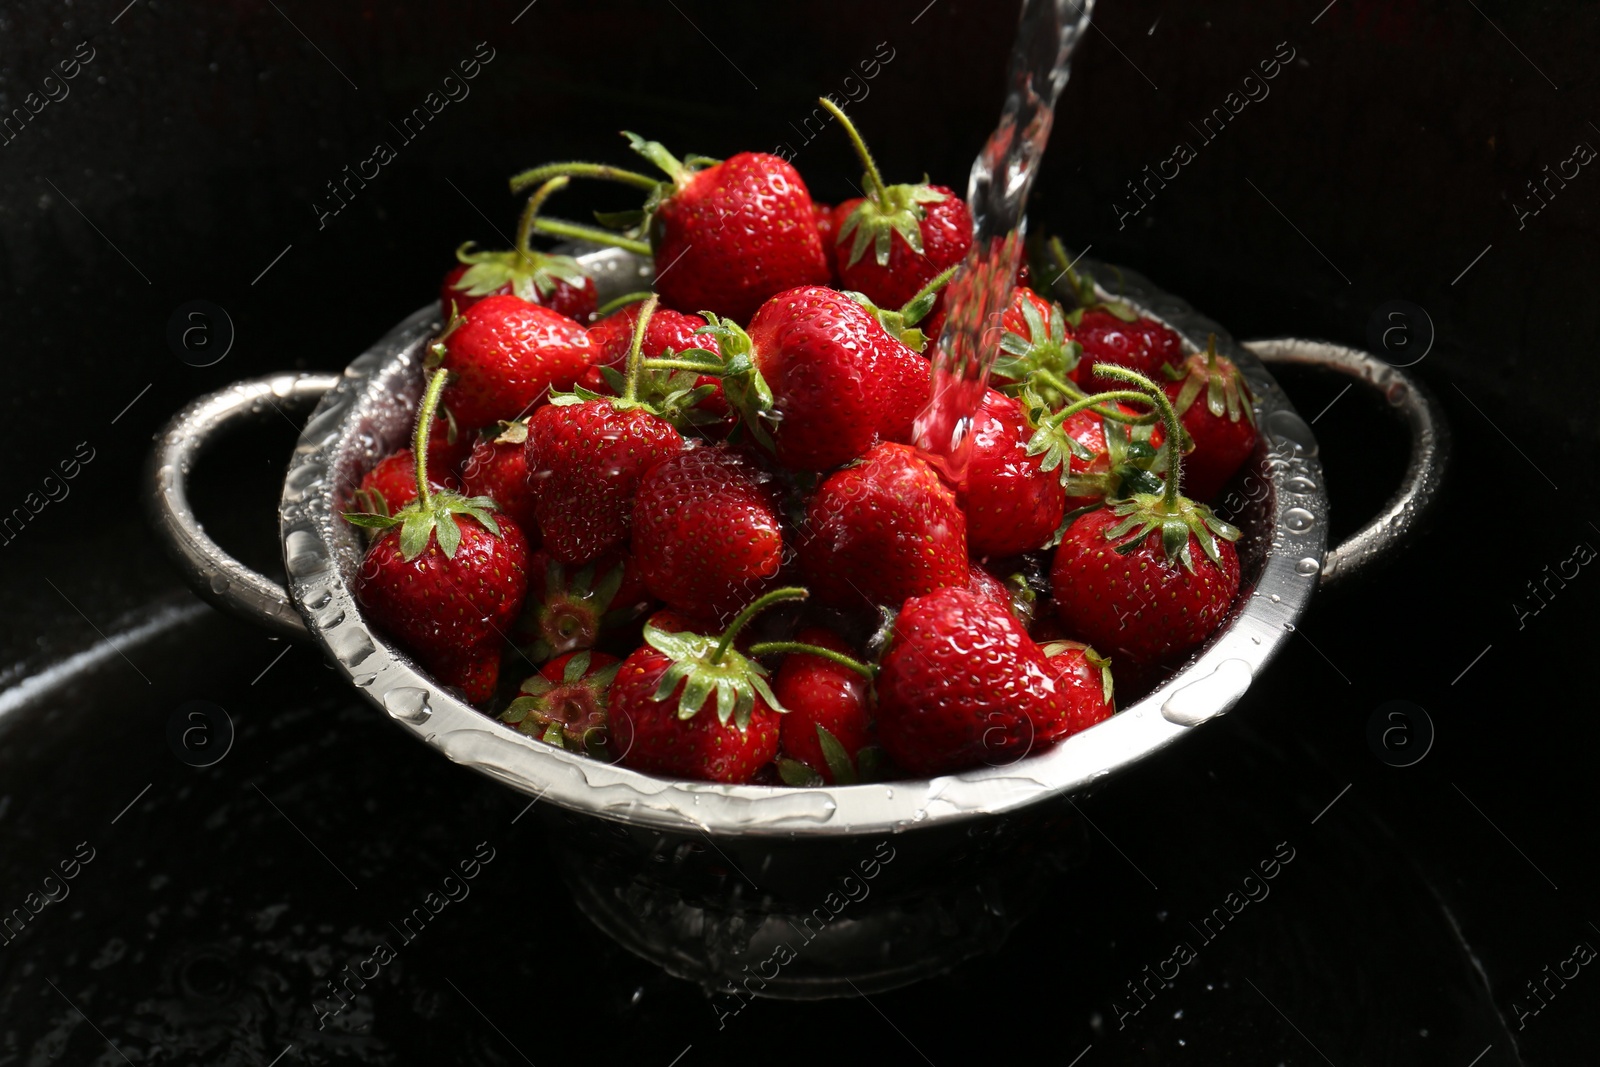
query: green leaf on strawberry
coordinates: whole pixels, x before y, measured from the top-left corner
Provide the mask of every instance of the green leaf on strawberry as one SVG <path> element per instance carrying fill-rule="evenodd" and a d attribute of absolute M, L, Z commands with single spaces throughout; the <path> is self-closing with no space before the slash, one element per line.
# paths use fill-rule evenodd
<path fill-rule="evenodd" d="M 720 638 L 685 632 L 668 632 L 647 624 L 643 631 L 644 642 L 674 661 L 663 676 L 654 695 L 655 700 L 666 700 L 682 682 L 683 690 L 678 702 L 678 716 L 683 719 L 692 718 L 711 696 L 715 695 L 718 720 L 726 724 L 731 719 L 741 728 L 747 727 L 757 694 L 774 711 L 784 711 L 769 687 L 765 668 L 727 645 Z"/>

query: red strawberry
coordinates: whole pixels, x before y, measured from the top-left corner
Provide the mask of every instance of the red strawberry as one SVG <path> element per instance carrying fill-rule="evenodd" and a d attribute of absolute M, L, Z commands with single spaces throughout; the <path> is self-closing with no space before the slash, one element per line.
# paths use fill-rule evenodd
<path fill-rule="evenodd" d="M 1060 407 L 1074 398 L 1074 388 L 1081 380 L 1081 347 L 1066 336 L 1066 317 L 1060 305 L 1047 301 L 1029 288 L 1019 286 L 1013 290 L 1012 303 L 1001 317 L 1005 332 L 990 375 L 1001 385 L 1027 385 L 1051 407 Z"/>
<path fill-rule="evenodd" d="M 505 423 L 498 436 L 481 438 L 468 457 L 462 471 L 463 486 L 468 495 L 489 497 L 495 501 L 502 512 L 510 516 L 529 539 L 530 547 L 537 547 L 539 531 L 528 481 L 528 470 L 525 459 L 526 421 Z"/>
<path fill-rule="evenodd" d="M 836 234 L 834 214 L 834 206 L 818 202 L 813 203 L 814 220 L 825 249 L 830 252 L 830 260 L 832 259 L 831 252 Z"/>
<path fill-rule="evenodd" d="M 895 763 L 913 775 L 928 776 L 953 773 L 984 764 L 1006 766 L 1070 733 L 1070 711 L 1061 683 L 1046 657 L 1013 614 L 963 588 L 948 588 L 907 600 L 895 621 L 890 645 L 883 658 L 876 683 L 878 739 Z"/>
<path fill-rule="evenodd" d="M 540 304 L 582 323 L 592 318 L 598 301 L 595 283 L 573 257 L 535 251 L 530 244 L 534 220 L 547 197 L 569 183 L 565 177 L 550 180 L 530 197 L 518 226 L 516 250 L 501 252 L 471 252 L 472 242 L 463 243 L 455 253 L 460 263 L 446 275 L 441 290 L 441 313 L 447 321 L 489 295 L 514 294 L 531 303 Z"/>
<path fill-rule="evenodd" d="M 1057 640 L 1041 645 L 1041 649 L 1048 658 L 1048 663 L 1062 686 L 1069 709 L 1069 733 L 1075 733 L 1111 717 L 1115 712 L 1112 675 L 1109 660 L 1101 656 L 1091 647 L 1079 641 Z"/>
<path fill-rule="evenodd" d="M 381 459 L 362 479 L 358 489 L 353 496 L 353 503 L 358 511 L 390 516 L 417 498 L 414 453 L 407 447 Z M 436 491 L 460 489 L 455 477 L 447 473 L 437 477 L 432 474 L 436 462 L 430 449 L 430 483 Z"/>
<path fill-rule="evenodd" d="M 1194 443 L 1193 452 L 1186 457 L 1183 490 L 1192 498 L 1203 501 L 1214 498 L 1255 449 L 1258 438 L 1252 391 L 1232 361 L 1216 353 L 1216 337 L 1211 335 L 1207 353 L 1190 355 L 1181 366 L 1168 368 L 1166 391 Z"/>
<path fill-rule="evenodd" d="M 1182 338 L 1160 322 L 1138 315 L 1122 304 L 1110 304 L 1083 309 L 1068 316 L 1069 335 L 1082 349 L 1078 379 L 1087 385 L 1095 383 L 1096 365 L 1111 364 L 1132 369 L 1148 377 L 1158 378 L 1164 365 L 1180 363 L 1183 358 Z"/>
<path fill-rule="evenodd" d="M 641 479 L 633 507 L 633 544 L 645 584 L 653 594 L 674 608 L 701 617 L 719 618 L 738 610 L 761 594 L 778 572 L 783 559 L 783 538 L 776 496 L 769 484 L 773 477 L 748 455 L 724 445 L 681 452 L 656 465 Z"/>
<path fill-rule="evenodd" d="M 1094 385 L 1096 363 L 1108 363 L 1129 368 L 1158 381 L 1163 365 L 1180 362 L 1183 357 L 1182 339 L 1176 332 L 1154 320 L 1140 315 L 1132 307 L 1118 300 L 1102 298 L 1093 279 L 1078 273 L 1059 239 L 1053 237 L 1047 244 L 1054 263 L 1051 271 L 1057 282 L 1066 278 L 1065 287 L 1075 295 L 1077 307 L 1066 316 L 1067 336 L 1081 348 L 1077 380 L 1087 386 Z"/>
<path fill-rule="evenodd" d="M 502 721 L 555 746 L 598 755 L 606 749 L 609 690 L 622 663 L 616 656 L 585 650 L 555 658 L 521 684 L 519 694 L 499 717 Z"/>
<path fill-rule="evenodd" d="M 681 162 L 660 145 L 625 132 L 632 148 L 666 173 L 667 182 L 616 168 L 577 163 L 557 163 L 531 170 L 511 179 L 514 192 L 562 174 L 622 181 L 649 192 L 644 215 L 637 220 L 648 234 L 656 266 L 656 289 L 667 306 L 684 310 L 707 310 L 742 323 L 771 295 L 801 285 L 827 283 L 831 274 L 815 221 L 812 199 L 798 171 L 781 158 L 763 153 L 739 153 L 720 163 L 695 156 Z M 578 235 L 580 227 L 539 225 L 546 232 Z M 613 239 L 610 243 L 637 248 L 639 242 Z M 605 234 L 582 233 L 605 241 Z"/>
<path fill-rule="evenodd" d="M 441 403 L 437 417 L 430 424 L 428 444 L 429 467 L 440 477 L 457 472 L 473 447 L 475 439 L 473 434 L 461 429 L 448 408 Z"/>
<path fill-rule="evenodd" d="M 793 470 L 826 470 L 860 456 L 884 431 L 901 421 L 907 394 L 926 362 L 889 336 L 872 313 L 846 295 L 822 286 L 794 289 L 771 298 L 752 318 L 748 335 L 729 322 L 717 323 L 722 356 L 731 370 L 750 365 L 752 384 L 744 386 L 733 373 L 723 383 L 730 399 L 759 439 L 766 436 L 767 421 L 774 425 L 769 434 L 780 464 Z"/>
<path fill-rule="evenodd" d="M 652 467 L 684 448 L 683 438 L 667 421 L 641 408 L 619 408 L 604 400 L 579 401 L 574 404 L 552 403 L 536 411 L 529 421 L 526 451 L 530 487 L 544 545 L 555 558 L 570 564 L 584 564 L 627 541 L 634 497 L 640 480 Z"/>
<path fill-rule="evenodd" d="M 973 563 L 970 569 L 969 589 L 979 598 L 1010 611 L 1025 627 L 1030 627 L 1035 616 L 1037 595 L 1022 574 L 1013 574 L 1009 580 L 1003 581 L 985 568 Z"/>
<path fill-rule="evenodd" d="M 556 396 L 530 417 L 525 448 L 533 505 L 545 546 L 556 559 L 580 565 L 627 541 L 638 482 L 651 468 L 684 448 L 683 438 L 671 424 L 636 398 L 642 341 L 657 301 L 653 295 L 642 307 L 634 335 L 627 379 L 620 398 L 606 400 L 586 391 Z"/>
<path fill-rule="evenodd" d="M 871 743 L 870 700 L 871 682 L 860 670 L 806 651 L 787 654 L 771 686 L 786 711 L 780 725 L 780 744 L 783 754 L 829 783 L 857 781 L 860 752 Z M 796 632 L 795 641 L 850 657 L 853 650 L 829 630 L 819 627 L 806 627 Z"/>
<path fill-rule="evenodd" d="M 533 554 L 529 562 L 530 583 L 523 612 L 512 633 L 513 639 L 537 662 L 597 645 L 604 630 L 635 618 L 651 602 L 631 555 L 614 550 L 581 567 L 569 568 L 542 550 Z"/>
<path fill-rule="evenodd" d="M 860 135 L 843 111 L 827 97 L 818 101 L 836 117 L 851 140 L 865 168 L 866 197 L 847 201 L 835 208 L 836 239 L 832 249 L 842 287 L 862 292 L 878 305 L 898 307 L 908 302 L 922 287 L 947 268 L 962 262 L 971 246 L 973 225 L 966 203 L 949 188 L 922 183 L 886 186 Z M 926 316 L 925 333 L 936 338 L 945 316 L 941 298 Z"/>
<path fill-rule="evenodd" d="M 1140 672 L 1197 646 L 1222 624 L 1240 586 L 1240 566 L 1232 542 L 1239 532 L 1214 516 L 1209 509 L 1178 494 L 1181 477 L 1177 415 L 1158 385 L 1124 368 L 1106 368 L 1107 375 L 1138 385 L 1157 401 L 1165 426 L 1169 472 L 1163 493 L 1138 493 L 1080 516 L 1066 531 L 1053 562 L 1051 577 L 1057 614 L 1066 629 Z"/>
<path fill-rule="evenodd" d="M 1060 525 L 1065 509 L 1065 493 L 1059 476 L 1042 469 L 1042 457 L 1027 453 L 1028 433 L 1021 403 L 990 388 L 986 393 L 972 426 L 973 445 L 967 472 L 965 506 L 969 552 L 978 557 L 1015 555 L 1042 547 Z"/>
<path fill-rule="evenodd" d="M 349 521 L 383 531 L 368 549 L 355 583 L 357 600 L 374 625 L 389 634 L 443 685 L 460 687 L 468 701 L 478 703 L 490 699 L 496 689 L 503 635 L 515 618 L 526 591 L 528 551 L 524 537 L 511 520 L 493 517 L 494 502 L 485 498 L 467 498 L 450 491 L 434 493 L 427 482 L 424 439 L 448 373 L 441 369 L 433 375 L 422 403 L 413 449 L 424 452 L 417 465 L 418 499 L 392 516 L 349 514 Z"/>
<path fill-rule="evenodd" d="M 445 402 L 460 425 L 474 430 L 499 421 L 517 420 L 546 398 L 552 389 L 570 389 L 589 364 L 593 352 L 583 326 L 553 310 L 533 305 L 514 295 L 495 295 L 474 304 L 460 319 L 454 320 L 441 341 L 434 346 L 435 357 L 456 376 L 445 393 Z"/>
<path fill-rule="evenodd" d="M 622 391 L 625 366 L 641 305 L 630 305 L 596 322 L 587 332 L 595 352 L 595 361 L 578 382 L 595 393 L 615 395 Z M 715 375 L 665 370 L 649 376 L 649 385 L 641 374 L 640 396 L 660 409 L 669 395 L 680 389 L 707 391 L 692 402 L 696 417 L 673 420 L 678 426 L 711 425 L 730 419 L 729 408 L 722 394 L 721 379 Z M 659 307 L 649 318 L 640 353 L 649 360 L 705 348 L 709 340 L 695 333 L 708 324 L 703 317 Z"/>
<path fill-rule="evenodd" d="M 740 613 L 720 638 L 685 632 L 668 632 L 648 625 L 644 632 L 645 643 L 625 660 L 613 685 L 610 717 L 613 737 L 623 765 L 646 773 L 727 783 L 747 783 L 777 755 L 779 735 L 778 702 L 767 683 L 767 670 L 731 645 L 754 614 L 779 600 L 804 599 L 805 590 L 781 588 L 763 596 Z"/>
<path fill-rule="evenodd" d="M 865 602 L 895 606 L 909 597 L 925 594 L 944 586 L 966 586 L 970 580 L 965 519 L 953 492 L 914 448 L 886 443 L 869 451 L 862 462 L 834 473 L 822 484 L 808 506 L 805 537 L 799 551 L 801 568 L 821 604 L 839 607 L 858 606 Z"/>

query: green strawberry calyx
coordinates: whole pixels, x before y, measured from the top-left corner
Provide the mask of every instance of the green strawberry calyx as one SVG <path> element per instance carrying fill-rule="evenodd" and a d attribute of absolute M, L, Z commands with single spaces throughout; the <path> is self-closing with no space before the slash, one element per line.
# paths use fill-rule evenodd
<path fill-rule="evenodd" d="M 1051 302 L 1048 322 L 1032 301 L 1024 297 L 1019 303 L 1027 334 L 1007 330 L 1000 342 L 1000 353 L 993 363 L 991 374 L 1010 386 L 1010 392 L 1032 387 L 1052 406 L 1064 405 L 1076 392 L 1068 383 L 1082 356 L 1082 345 L 1066 337 L 1066 316 L 1060 304 Z"/>
<path fill-rule="evenodd" d="M 1119 389 L 1081 397 L 1055 411 L 1032 389 L 1025 389 L 1021 397 L 1026 424 L 1034 430 L 1024 448 L 1029 456 L 1042 456 L 1041 471 L 1058 470 L 1062 486 L 1074 497 L 1115 497 L 1136 491 L 1159 492 L 1163 484 L 1152 473 L 1166 471 L 1165 453 L 1149 444 L 1159 412 L 1153 411 L 1146 415 L 1131 415 L 1114 407 L 1119 402 L 1150 403 L 1145 393 Z M 1074 472 L 1071 468 L 1072 457 L 1089 464 L 1098 456 L 1066 430 L 1065 425 L 1074 414 L 1091 409 L 1101 417 L 1107 446 L 1108 468 L 1100 472 Z"/>
<path fill-rule="evenodd" d="M 1182 367 L 1167 365 L 1161 369 L 1170 382 L 1184 382 L 1172 404 L 1180 416 L 1190 409 L 1203 391 L 1206 398 L 1206 408 L 1212 416 L 1220 418 L 1224 416 L 1236 423 L 1244 416 L 1252 426 L 1256 422 L 1253 393 L 1235 364 L 1216 352 L 1216 334 L 1210 334 L 1205 354 L 1189 356 Z"/>
<path fill-rule="evenodd" d="M 867 195 L 840 225 L 836 243 L 842 245 L 855 234 L 847 265 L 854 266 L 871 246 L 877 266 L 887 266 L 892 246 L 892 237 L 897 233 L 916 256 L 925 255 L 920 224 L 926 214 L 923 205 L 945 201 L 947 195 L 933 188 L 925 178 L 922 183 L 886 185 L 863 139 L 843 110 L 825 95 L 818 102 L 837 118 L 851 141 L 865 169 L 864 181 Z"/>
<path fill-rule="evenodd" d="M 1178 563 L 1191 573 L 1196 569 L 1189 546 L 1191 535 L 1214 565 L 1220 563 L 1217 539 L 1238 540 L 1241 531 L 1215 516 L 1210 508 L 1180 495 L 1184 433 L 1175 408 L 1159 385 L 1134 370 L 1114 365 L 1096 364 L 1096 375 L 1137 386 L 1158 409 L 1167 435 L 1163 443 L 1167 467 L 1165 485 L 1160 493 L 1141 492 L 1107 505 L 1120 520 L 1107 528 L 1104 534 L 1121 555 L 1135 551 L 1150 533 L 1160 530 L 1163 552 L 1168 562 Z"/>
<path fill-rule="evenodd" d="M 891 337 L 916 352 L 923 352 L 929 340 L 924 331 L 916 327 L 931 311 L 941 291 L 959 269 L 962 264 L 953 264 L 934 277 L 897 310 L 881 309 L 867 295 L 846 289 L 843 294 L 862 306 L 873 316 Z"/>
<path fill-rule="evenodd" d="M 472 251 L 473 241 L 464 242 L 456 251 L 457 259 L 469 268 L 451 287 L 467 296 L 481 298 L 495 293 L 508 286 L 515 295 L 536 303 L 548 298 L 560 282 L 579 289 L 589 283 L 589 276 L 574 257 L 537 251 L 531 247 L 531 239 L 541 209 L 549 197 L 569 184 L 569 177 L 559 176 L 546 181 L 530 196 L 519 221 L 515 249 L 508 251 Z"/>
<path fill-rule="evenodd" d="M 423 553 L 435 537 L 446 558 L 453 558 L 462 538 L 457 516 L 465 514 L 498 538 L 502 534 L 492 513 L 499 507 L 491 498 L 484 496 L 468 497 L 453 491 L 431 489 L 427 474 L 429 432 L 449 371 L 441 367 L 432 372 L 420 406 L 413 436 L 413 446 L 418 494 L 416 499 L 395 513 L 349 512 L 343 517 L 356 526 L 381 530 L 399 526 L 399 546 L 404 560 L 410 562 Z"/>
<path fill-rule="evenodd" d="M 574 654 L 563 667 L 561 681 L 552 682 L 541 674 L 533 674 L 521 684 L 518 695 L 499 716 L 502 721 L 555 746 L 594 755 L 602 754 L 605 748 L 609 690 L 622 664 L 618 662 L 591 672 L 592 654 L 586 650 Z"/>
<path fill-rule="evenodd" d="M 716 713 L 721 723 L 732 721 L 742 731 L 747 729 L 757 695 L 774 711 L 782 713 L 788 711 L 778 701 L 768 683 L 769 672 L 760 663 L 731 647 L 735 638 L 755 616 L 776 602 L 806 600 L 809 591 L 798 587 L 785 587 L 768 592 L 740 611 L 720 636 L 711 636 L 685 631 L 667 631 L 646 623 L 643 633 L 645 643 L 671 660 L 652 699 L 665 702 L 681 684 L 682 692 L 677 703 L 677 718 L 687 720 L 698 714 L 713 695 L 716 699 Z"/>
<path fill-rule="evenodd" d="M 736 440 L 739 432 L 748 432 L 751 437 L 769 451 L 776 450 L 770 429 L 777 425 L 774 394 L 754 362 L 751 340 L 746 332 L 733 320 L 720 317 L 708 311 L 701 311 L 708 324 L 696 329 L 695 333 L 706 336 L 714 342 L 716 349 L 688 349 L 671 359 L 646 360 L 646 366 L 686 370 L 721 378 L 724 400 L 740 419 L 740 425 L 728 440 Z"/>
<path fill-rule="evenodd" d="M 526 650 L 532 658 L 541 662 L 571 652 L 593 648 L 605 628 L 625 622 L 633 613 L 634 604 L 614 605 L 625 576 L 625 563 L 619 562 L 603 570 L 601 561 L 586 563 L 569 574 L 566 565 L 552 558 L 546 565 L 542 597 L 529 596 L 517 633 L 534 635 Z"/>

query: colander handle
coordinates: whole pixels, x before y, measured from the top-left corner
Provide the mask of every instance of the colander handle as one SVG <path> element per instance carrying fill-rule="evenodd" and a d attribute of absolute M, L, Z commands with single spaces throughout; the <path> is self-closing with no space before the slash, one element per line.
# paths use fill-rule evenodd
<path fill-rule="evenodd" d="M 203 598 L 225 612 L 290 639 L 310 640 L 307 628 L 283 586 L 241 564 L 212 540 L 195 516 L 187 496 L 187 479 L 198 457 L 222 431 L 238 423 L 288 416 L 305 412 L 341 380 L 336 375 L 283 373 L 242 381 L 197 399 L 176 414 L 157 436 L 148 467 L 148 505 L 153 526 L 190 587 Z"/>
<path fill-rule="evenodd" d="M 1265 364 L 1307 366 L 1338 372 L 1379 395 L 1406 421 L 1410 434 L 1410 456 L 1399 487 L 1376 516 L 1344 542 L 1328 550 L 1324 556 L 1319 587 L 1337 586 L 1393 551 L 1410 538 L 1438 498 L 1450 450 L 1450 431 L 1442 407 L 1432 393 L 1416 378 L 1365 351 L 1324 342 L 1287 338 L 1251 341 L 1243 345 Z"/>

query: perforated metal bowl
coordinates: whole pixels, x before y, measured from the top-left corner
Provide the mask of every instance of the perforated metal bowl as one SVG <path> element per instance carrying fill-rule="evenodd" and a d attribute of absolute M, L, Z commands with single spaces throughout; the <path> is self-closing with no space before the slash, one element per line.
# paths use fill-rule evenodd
<path fill-rule="evenodd" d="M 717 839 L 854 839 L 982 819 L 1075 791 L 1126 768 L 1231 708 L 1284 644 L 1318 586 L 1345 579 L 1401 542 L 1415 525 L 1439 481 L 1447 447 L 1445 424 L 1428 392 L 1404 373 L 1363 352 L 1311 341 L 1275 340 L 1240 346 L 1222 328 L 1133 273 L 1121 270 L 1119 297 L 1171 326 L 1196 348 L 1215 332 L 1220 351 L 1238 363 L 1259 398 L 1261 441 L 1255 456 L 1216 505 L 1241 530 L 1243 589 L 1227 623 L 1170 679 L 1113 718 L 1017 762 L 924 780 L 806 789 L 664 780 L 558 749 L 511 730 L 442 689 L 363 618 L 351 589 L 363 549 L 360 533 L 339 518 L 361 476 L 379 457 L 406 444 L 422 380 L 419 368 L 428 339 L 440 326 L 435 308 L 424 308 L 403 321 L 338 375 L 284 374 L 239 383 L 189 404 L 159 435 L 152 460 L 150 496 L 155 521 L 195 591 L 222 609 L 259 623 L 281 636 L 318 642 L 352 686 L 393 722 L 453 760 L 553 806 L 629 827 Z M 1343 545 L 1326 551 L 1328 506 L 1315 436 L 1266 368 L 1273 362 L 1332 368 L 1383 394 L 1411 425 L 1412 453 L 1404 482 L 1382 514 Z M 206 535 L 189 507 L 184 482 L 196 458 L 216 432 L 234 420 L 316 404 L 291 458 L 281 497 L 280 524 L 288 590 L 240 565 Z M 583 255 L 603 298 L 648 285 L 649 261 L 613 250 Z"/>

